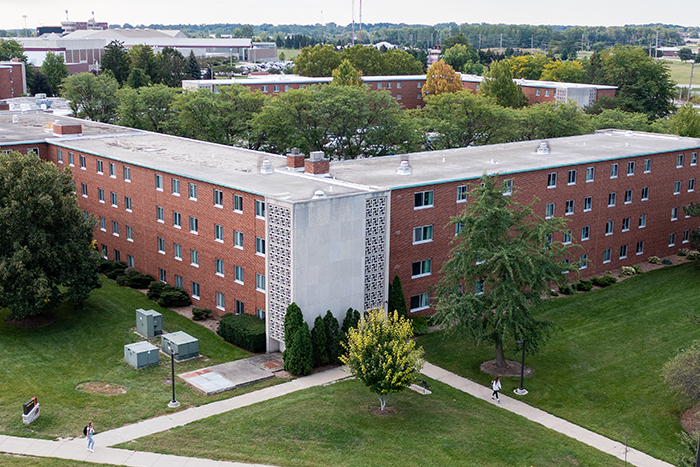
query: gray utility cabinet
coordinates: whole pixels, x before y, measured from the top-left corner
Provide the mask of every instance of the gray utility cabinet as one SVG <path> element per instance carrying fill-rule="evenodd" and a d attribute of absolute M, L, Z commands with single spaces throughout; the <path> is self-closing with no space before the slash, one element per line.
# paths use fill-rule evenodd
<path fill-rule="evenodd" d="M 136 309 L 136 325 L 137 333 L 147 338 L 152 338 L 163 333 L 163 318 L 161 314 L 153 310 Z"/>
<path fill-rule="evenodd" d="M 198 357 L 199 353 L 199 343 L 197 339 L 182 331 L 161 335 L 161 349 L 165 354 L 170 355 L 171 353 L 171 349 L 178 353 L 175 356 L 175 360 L 180 361 L 192 358 Z"/>
<path fill-rule="evenodd" d="M 145 341 L 124 345 L 124 357 L 126 362 L 137 369 L 152 365 L 159 363 L 159 350 L 157 346 Z"/>

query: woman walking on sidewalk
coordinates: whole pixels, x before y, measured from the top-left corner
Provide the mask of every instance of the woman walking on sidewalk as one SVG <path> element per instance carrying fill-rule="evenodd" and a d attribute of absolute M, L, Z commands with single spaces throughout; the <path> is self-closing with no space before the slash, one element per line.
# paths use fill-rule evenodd
<path fill-rule="evenodd" d="M 88 438 L 87 450 L 91 452 L 94 452 L 94 443 L 93 436 L 94 432 L 93 423 L 90 421 L 88 424 L 86 429 Z"/>
<path fill-rule="evenodd" d="M 501 386 L 500 379 L 501 378 L 497 377 L 491 382 L 491 386 L 493 391 L 492 396 L 492 400 L 495 399 L 500 403 L 500 400 L 498 392 L 501 390 Z"/>

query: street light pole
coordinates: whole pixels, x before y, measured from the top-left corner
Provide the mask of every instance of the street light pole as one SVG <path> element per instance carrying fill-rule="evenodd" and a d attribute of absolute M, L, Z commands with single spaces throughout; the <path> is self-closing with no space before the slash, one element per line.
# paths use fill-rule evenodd
<path fill-rule="evenodd" d="M 168 403 L 168 407 L 172 408 L 176 408 L 180 406 L 180 402 L 176 401 L 175 395 L 175 391 L 174 368 L 174 356 L 178 353 L 170 346 L 171 358 L 171 372 L 172 394 L 172 400 Z"/>
<path fill-rule="evenodd" d="M 518 395 L 525 395 L 529 392 L 523 387 L 524 378 L 525 358 L 525 351 L 524 340 L 520 340 L 515 343 L 521 345 L 522 349 L 521 372 L 520 387 L 514 390 L 514 393 Z"/>

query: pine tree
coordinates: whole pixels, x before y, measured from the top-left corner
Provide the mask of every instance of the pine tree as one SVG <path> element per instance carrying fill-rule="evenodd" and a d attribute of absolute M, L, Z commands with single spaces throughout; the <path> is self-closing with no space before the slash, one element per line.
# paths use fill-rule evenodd
<path fill-rule="evenodd" d="M 291 358 L 291 350 L 296 332 L 301 328 L 304 323 L 303 314 L 300 308 L 293 301 L 287 308 L 284 321 L 284 329 L 285 349 L 283 353 L 283 358 L 285 370 L 289 371 L 291 370 L 287 370 L 287 360 Z"/>
<path fill-rule="evenodd" d="M 327 353 L 330 363 L 336 363 L 340 354 L 339 342 L 340 334 L 340 330 L 338 322 L 329 309 L 323 319 L 326 332 L 327 346 Z"/>
<path fill-rule="evenodd" d="M 307 324 L 304 322 L 298 330 L 294 334 L 292 338 L 291 345 L 285 351 L 286 356 L 284 360 L 284 369 L 294 375 L 307 375 L 311 373 L 313 368 L 313 352 L 311 335 Z"/>
<path fill-rule="evenodd" d="M 188 59 L 188 74 L 190 79 L 195 80 L 201 79 L 201 68 L 194 54 L 193 50 L 191 50 Z"/>
<path fill-rule="evenodd" d="M 314 326 L 311 332 L 311 337 L 313 353 L 313 360 L 316 367 L 327 365 L 329 360 L 327 345 L 327 338 L 325 326 L 323 319 L 320 315 L 314 320 Z"/>
<path fill-rule="evenodd" d="M 408 317 L 408 311 L 402 287 L 401 281 L 398 275 L 396 275 L 389 289 L 389 293 L 388 302 L 389 312 L 397 311 L 399 314 L 399 316 Z"/>

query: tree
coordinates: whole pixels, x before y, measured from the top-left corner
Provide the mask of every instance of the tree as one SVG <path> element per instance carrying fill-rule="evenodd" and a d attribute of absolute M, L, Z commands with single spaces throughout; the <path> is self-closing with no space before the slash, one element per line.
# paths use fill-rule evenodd
<path fill-rule="evenodd" d="M 355 69 L 347 59 L 344 59 L 341 63 L 339 67 L 332 72 L 333 78 L 331 82 L 332 85 L 343 86 L 362 86 L 364 83 L 362 79 L 362 72 Z"/>
<path fill-rule="evenodd" d="M 13 58 L 17 58 L 21 60 L 26 64 L 28 59 L 24 53 L 24 48 L 20 43 L 13 39 L 0 39 L 0 61 L 8 61 Z"/>
<path fill-rule="evenodd" d="M 688 206 L 684 206 L 683 210 L 685 215 L 697 218 L 700 218 L 700 203 L 690 203 Z M 700 250 L 700 235 L 697 230 L 692 229 L 690 237 L 690 247 L 695 250 Z"/>
<path fill-rule="evenodd" d="M 241 28 L 242 37 L 247 38 L 251 38 L 255 35 L 253 27 L 250 25 L 242 25 Z"/>
<path fill-rule="evenodd" d="M 62 87 L 63 96 L 70 101 L 69 106 L 75 116 L 105 123 L 110 123 L 115 119 L 118 102 L 116 95 L 118 84 L 116 80 L 109 72 L 96 76 L 91 73 L 82 73 L 70 76 L 64 80 Z"/>
<path fill-rule="evenodd" d="M 340 55 L 342 59 L 347 59 L 355 69 L 359 70 L 366 76 L 374 76 L 383 75 L 385 70 L 383 57 L 385 56 L 374 47 L 368 47 L 358 43 L 356 46 L 344 48 Z"/>
<path fill-rule="evenodd" d="M 460 32 L 447 38 L 442 42 L 442 46 L 443 50 L 447 50 L 457 45 L 463 45 L 467 46 L 471 45 L 468 40 L 468 39 L 464 34 Z"/>
<path fill-rule="evenodd" d="M 347 334 L 351 328 L 356 327 L 360 320 L 360 315 L 359 311 L 349 308 L 346 313 L 346 316 L 344 317 L 341 330 L 343 334 Z"/>
<path fill-rule="evenodd" d="M 36 72 L 34 76 L 32 89 L 31 91 L 33 94 L 44 93 L 48 95 L 53 95 L 54 92 L 52 87 L 49 83 L 48 78 L 44 74 L 40 72 Z"/>
<path fill-rule="evenodd" d="M 44 74 L 47 78 L 52 90 L 58 90 L 63 80 L 68 77 L 68 69 L 64 62 L 63 56 L 50 51 L 47 51 L 44 61 L 40 69 L 42 74 Z"/>
<path fill-rule="evenodd" d="M 497 366 L 503 369 L 506 365 L 503 349 L 511 341 L 524 340 L 527 352 L 534 353 L 548 338 L 554 327 L 552 322 L 536 320 L 532 315 L 548 294 L 552 284 L 563 285 L 568 280 L 565 273 L 573 266 L 563 262 L 572 247 L 553 240 L 555 235 L 560 236 L 567 232 L 565 219 L 553 217 L 545 220 L 534 214 L 532 207 L 537 200 L 525 205 L 516 202 L 517 192 L 510 194 L 515 188 L 506 189 L 506 182 L 500 183 L 497 176 L 483 175 L 482 184 L 470 185 L 470 200 L 462 214 L 452 219 L 452 224 L 459 224 L 462 228 L 456 238 L 456 244 L 442 270 L 443 276 L 437 289 L 434 320 L 452 330 L 466 329 L 476 343 L 485 342 L 494 344 Z"/>
<path fill-rule="evenodd" d="M 534 54 L 532 55 L 524 55 L 516 57 L 513 57 L 507 60 L 511 68 L 513 78 L 518 78 L 535 80 L 539 80 L 547 64 L 551 63 L 552 60 L 548 57 L 542 54 Z"/>
<path fill-rule="evenodd" d="M 678 394 L 687 401 L 696 402 L 700 400 L 700 341 L 696 341 L 690 348 L 682 350 L 673 358 L 664 364 L 662 372 L 663 378 L 672 391 Z"/>
<path fill-rule="evenodd" d="M 150 46 L 142 44 L 136 44 L 128 52 L 131 63 L 131 70 L 138 68 L 142 70 L 150 78 L 150 82 L 154 84 L 161 81 L 160 71 L 158 62 Z"/>
<path fill-rule="evenodd" d="M 60 171 L 53 163 L 41 161 L 36 155 L 24 155 L 14 152 L 0 155 L 0 228 L 3 233 L 0 237 L 0 307 L 7 307 L 10 311 L 9 318 L 15 320 L 54 309 L 65 299 L 76 305 L 81 305 L 88 297 L 90 292 L 100 286 L 97 274 L 98 254 L 91 245 L 95 219 L 86 219 L 77 203 L 72 176 L 70 170 Z"/>
<path fill-rule="evenodd" d="M 331 45 L 317 45 L 313 47 L 304 47 L 294 60 L 295 72 L 301 76 L 316 77 L 331 76 L 333 70 L 339 67 L 342 61 L 340 56 Z"/>
<path fill-rule="evenodd" d="M 678 55 L 678 56 L 681 61 L 687 61 L 694 60 L 695 56 L 695 54 L 693 54 L 692 49 L 687 47 L 684 47 L 679 50 Z"/>
<path fill-rule="evenodd" d="M 489 70 L 484 76 L 479 93 L 482 95 L 492 99 L 499 105 L 503 107 L 520 108 L 527 105 L 528 101 L 519 85 L 514 82 L 510 64 L 506 61 L 492 62 Z"/>
<path fill-rule="evenodd" d="M 647 118 L 645 114 L 627 112 L 617 109 L 605 109 L 600 114 L 591 116 L 591 125 L 593 130 L 606 129 L 612 128 L 624 130 L 641 131 L 651 131 L 650 126 Z"/>
<path fill-rule="evenodd" d="M 520 110 L 521 118 L 520 140 L 528 140 L 545 139 L 586 134 L 591 132 L 590 117 L 578 108 L 577 104 L 572 102 L 565 103 L 555 102 L 550 102 L 528 107 Z"/>
<path fill-rule="evenodd" d="M 120 86 L 124 84 L 129 76 L 130 72 L 130 58 L 128 53 L 122 42 L 113 39 L 105 48 L 105 51 L 102 57 L 100 65 L 100 71 L 103 72 L 110 70 Z"/>
<path fill-rule="evenodd" d="M 191 50 L 188 58 L 187 65 L 187 70 L 188 78 L 192 80 L 196 80 L 201 79 L 201 67 L 195 55 L 193 50 Z"/>
<path fill-rule="evenodd" d="M 323 318 L 319 315 L 315 320 L 313 329 L 311 331 L 311 337 L 314 366 L 318 367 L 326 365 L 329 363 L 328 345 L 328 338 L 326 334 L 326 330 Z"/>
<path fill-rule="evenodd" d="M 700 138 L 700 115 L 692 103 L 686 101 L 670 119 L 672 131 L 676 134 L 680 136 Z"/>
<path fill-rule="evenodd" d="M 303 322 L 300 328 L 294 332 L 290 346 L 284 351 L 284 369 L 294 375 L 307 375 L 311 373 L 313 369 L 313 353 L 312 340 L 307 323 Z"/>
<path fill-rule="evenodd" d="M 181 87 L 182 80 L 186 78 L 187 72 L 187 62 L 184 56 L 176 49 L 169 47 L 165 47 L 156 57 L 157 64 L 159 69 L 159 74 L 163 84 L 172 87 Z"/>
<path fill-rule="evenodd" d="M 685 449 L 683 453 L 678 454 L 678 467 L 697 467 L 697 451 L 699 442 L 696 439 L 700 433 L 695 431 L 694 436 L 684 431 L 679 434 L 681 442 Z"/>
<path fill-rule="evenodd" d="M 453 93 L 463 89 L 461 78 L 450 65 L 446 64 L 443 60 L 439 60 L 431 65 L 426 74 L 426 82 L 422 89 L 422 93 L 424 97 L 430 95 L 438 95 L 444 93 Z"/>
<path fill-rule="evenodd" d="M 402 286 L 399 275 L 395 275 L 392 284 L 390 284 L 388 296 L 388 308 L 389 312 L 397 312 L 399 316 L 406 317 L 408 316 L 408 311 Z"/>
<path fill-rule="evenodd" d="M 348 340 L 344 347 L 347 353 L 340 358 L 343 363 L 349 367 L 353 374 L 369 388 L 380 399 L 380 410 L 384 410 L 391 394 L 401 391 L 413 383 L 418 375 L 423 363 L 421 359 L 422 349 L 417 347 L 413 338 L 413 328 L 409 319 L 400 317 L 396 311 L 386 314 L 383 309 L 369 310 L 367 315 L 361 318 L 357 326 L 350 329 L 348 333 Z"/>
<path fill-rule="evenodd" d="M 382 56 L 383 64 L 383 75 L 418 75 L 424 72 L 423 64 L 411 54 L 405 51 L 396 49 L 386 51 Z"/>
<path fill-rule="evenodd" d="M 473 66 L 479 64 L 479 57 L 474 47 L 470 45 L 457 44 L 446 50 L 443 55 L 443 60 L 454 69 L 466 73 L 470 73 Z"/>
<path fill-rule="evenodd" d="M 142 69 L 138 68 L 133 68 L 130 73 L 126 82 L 127 86 L 133 89 L 137 89 L 151 84 L 151 80 L 149 76 Z"/>
<path fill-rule="evenodd" d="M 291 343 L 291 339 L 293 335 L 296 331 L 300 329 L 304 321 L 302 312 L 298 305 L 294 302 L 287 307 L 284 320 L 285 342 L 287 346 Z"/>
<path fill-rule="evenodd" d="M 323 319 L 327 341 L 327 353 L 330 363 L 336 363 L 337 360 L 340 354 L 339 342 L 340 338 L 340 331 L 338 321 L 333 315 L 329 309 Z"/>
<path fill-rule="evenodd" d="M 547 63 L 544 67 L 540 80 L 549 81 L 576 83 L 582 82 L 583 70 L 582 62 L 578 61 L 565 61 L 558 60 Z"/>
<path fill-rule="evenodd" d="M 117 91 L 119 102 L 117 113 L 120 125 L 156 132 L 170 134 L 177 134 L 177 115 L 172 105 L 180 92 L 178 89 L 168 87 L 162 84 L 135 89 L 127 86 Z"/>

